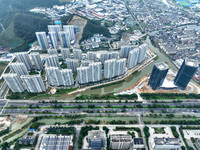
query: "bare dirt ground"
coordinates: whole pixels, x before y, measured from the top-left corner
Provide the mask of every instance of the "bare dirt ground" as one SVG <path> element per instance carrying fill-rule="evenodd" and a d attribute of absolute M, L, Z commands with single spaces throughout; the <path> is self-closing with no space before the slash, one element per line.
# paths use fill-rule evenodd
<path fill-rule="evenodd" d="M 149 79 L 149 77 L 151 76 L 147 75 L 145 76 L 139 80 L 132 86 L 123 90 L 124 91 L 126 91 L 132 89 L 137 86 L 139 88 L 137 88 L 139 93 L 184 93 L 188 94 L 191 93 L 191 85 L 192 86 L 194 90 L 193 91 L 192 93 L 197 94 L 198 94 L 198 89 L 196 88 L 197 87 L 200 88 L 200 86 L 196 84 L 195 84 L 196 86 L 196 87 L 189 83 L 190 86 L 187 86 L 187 87 L 184 91 L 177 89 L 168 90 L 160 89 L 155 90 L 155 91 L 151 89 L 152 88 L 148 85 Z M 167 79 L 170 80 L 174 80 L 174 77 L 171 75 L 167 75 Z"/>
<path fill-rule="evenodd" d="M 82 37 L 83 31 L 84 28 L 87 23 L 87 20 L 75 15 L 74 15 L 72 19 L 69 24 L 72 25 L 74 25 L 80 27 L 81 29 L 80 33 L 78 35 L 76 42 L 78 44 Z"/>

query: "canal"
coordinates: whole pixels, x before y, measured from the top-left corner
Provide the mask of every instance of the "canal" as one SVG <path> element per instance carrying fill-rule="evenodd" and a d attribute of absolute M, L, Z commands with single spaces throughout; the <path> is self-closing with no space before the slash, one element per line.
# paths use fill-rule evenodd
<path fill-rule="evenodd" d="M 140 79 L 144 76 L 151 72 L 154 65 L 156 63 L 163 61 L 163 62 L 167 62 L 173 70 L 177 71 L 177 69 L 173 63 L 171 63 L 170 59 L 162 52 L 157 48 L 153 46 L 148 35 L 145 42 L 149 44 L 149 46 L 159 57 L 158 59 L 146 67 L 140 72 L 137 73 L 137 74 L 130 76 L 127 80 L 122 83 L 111 85 L 107 87 L 100 88 L 86 91 L 78 94 L 76 95 L 71 96 L 70 98 L 73 98 L 77 96 L 83 95 L 100 94 L 106 94 L 110 93 L 119 92 L 122 90 L 132 86 L 134 84 Z"/>

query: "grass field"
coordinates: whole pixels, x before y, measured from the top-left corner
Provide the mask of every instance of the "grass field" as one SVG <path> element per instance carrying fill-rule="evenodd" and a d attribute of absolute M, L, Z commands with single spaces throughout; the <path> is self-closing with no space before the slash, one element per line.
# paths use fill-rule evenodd
<path fill-rule="evenodd" d="M 136 120 L 134 121 L 138 121 L 137 120 L 135 116 L 132 116 L 128 117 L 129 116 L 123 117 L 114 117 L 110 116 L 112 117 L 87 117 L 76 119 L 44 119 L 37 121 L 40 122 L 45 122 L 47 124 L 54 124 L 55 122 L 59 122 L 64 123 L 68 121 L 75 120 L 79 120 L 83 119 L 85 121 L 91 120 L 95 120 L 97 121 L 99 120 L 105 122 L 115 120 L 127 121 L 126 122 L 133 120 L 132 121 Z"/>
<path fill-rule="evenodd" d="M 0 62 L 0 75 L 1 75 L 8 64 L 8 62 Z"/>
<path fill-rule="evenodd" d="M 163 117 L 158 117 L 154 118 L 150 117 L 142 117 L 142 120 L 145 121 L 151 121 L 152 122 L 166 120 L 193 120 L 200 119 L 200 118 L 192 118 L 194 117 L 188 118 L 184 118 L 181 116 L 177 116 L 173 118 Z"/>

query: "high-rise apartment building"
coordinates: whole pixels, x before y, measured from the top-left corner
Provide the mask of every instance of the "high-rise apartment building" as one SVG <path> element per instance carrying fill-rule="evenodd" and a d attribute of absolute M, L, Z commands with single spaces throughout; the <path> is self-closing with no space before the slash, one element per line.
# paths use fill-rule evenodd
<path fill-rule="evenodd" d="M 135 45 L 127 45 L 125 46 L 121 46 L 120 55 L 121 58 L 128 58 L 129 54 L 130 51 L 138 47 Z"/>
<path fill-rule="evenodd" d="M 179 87 L 183 90 L 185 89 L 190 81 L 197 70 L 199 65 L 197 60 L 190 59 L 186 58 L 182 64 L 179 70 L 177 75 L 176 76 L 174 81 L 175 85 Z"/>
<path fill-rule="evenodd" d="M 109 51 L 104 51 L 100 53 L 100 60 L 103 65 L 105 61 L 111 59 L 118 59 L 119 53 L 114 51 L 108 52 Z"/>
<path fill-rule="evenodd" d="M 53 48 L 57 49 L 58 47 L 58 41 L 57 37 L 56 32 L 49 32 L 48 35 L 49 33 L 49 38 L 52 48 Z"/>
<path fill-rule="evenodd" d="M 140 49 L 136 48 L 134 49 L 129 52 L 128 61 L 127 66 L 128 64 L 128 69 L 130 69 L 137 65 L 139 53 L 139 50 Z"/>
<path fill-rule="evenodd" d="M 146 52 L 148 48 L 148 44 L 146 43 L 143 44 L 139 46 L 139 50 L 138 63 L 140 63 L 145 60 Z"/>
<path fill-rule="evenodd" d="M 70 58 L 71 57 L 70 54 L 70 50 L 67 48 L 61 48 L 62 59 L 65 60 L 66 58 Z"/>
<path fill-rule="evenodd" d="M 74 26 L 72 25 L 64 25 L 63 28 L 65 32 L 69 33 L 70 41 L 76 40 L 75 39 Z"/>
<path fill-rule="evenodd" d="M 31 59 L 32 57 L 33 64 L 33 68 L 37 70 L 43 70 L 43 64 L 39 53 L 37 52 L 32 52 L 31 54 L 30 52 Z"/>
<path fill-rule="evenodd" d="M 81 67 L 83 67 L 90 66 L 88 65 L 95 62 L 92 60 L 82 60 L 81 63 Z"/>
<path fill-rule="evenodd" d="M 20 62 L 14 62 L 16 63 L 11 63 L 9 66 L 13 74 L 14 73 L 15 73 L 19 76 L 24 75 L 28 75 L 29 74 L 27 69 L 24 63 Z"/>
<path fill-rule="evenodd" d="M 116 67 L 115 69 L 116 65 L 116 59 L 108 59 L 110 60 L 106 60 L 104 64 L 104 75 L 105 79 L 110 79 L 114 77 L 115 77 Z"/>
<path fill-rule="evenodd" d="M 80 62 L 82 59 L 82 50 L 80 49 L 73 49 L 73 51 L 74 59 L 78 59 Z"/>
<path fill-rule="evenodd" d="M 89 70 L 90 68 L 89 73 L 90 71 L 89 76 L 89 81 L 91 82 L 95 82 L 100 81 L 102 77 L 102 72 L 101 74 L 102 69 L 102 65 L 101 62 L 97 62 L 89 64 Z"/>
<path fill-rule="evenodd" d="M 58 87 L 56 86 L 59 86 L 63 85 L 63 82 L 62 77 L 60 71 L 58 67 L 47 67 L 46 70 L 47 77 L 47 81 L 48 81 L 50 85 Z"/>
<path fill-rule="evenodd" d="M 165 63 L 162 62 L 158 63 L 154 64 L 154 65 L 149 81 L 148 85 L 150 85 L 153 90 L 155 90 L 162 85 L 169 69 L 169 68 Z"/>
<path fill-rule="evenodd" d="M 57 55 L 58 57 L 58 53 L 57 49 L 49 49 L 47 51 L 49 56 L 50 55 Z"/>
<path fill-rule="evenodd" d="M 25 86 L 28 92 L 35 93 L 40 93 L 46 91 L 46 89 L 42 79 L 40 75 L 24 75 L 20 77 L 22 78 L 20 79 L 24 82 L 23 83 Z"/>
<path fill-rule="evenodd" d="M 10 89 L 11 89 L 13 93 L 20 93 L 25 91 L 25 88 L 22 83 L 19 77 L 16 73 L 10 73 L 6 74 L 3 74 L 3 77 L 5 81 L 8 85 Z"/>
<path fill-rule="evenodd" d="M 87 53 L 87 59 L 90 60 L 94 61 L 95 63 L 97 60 L 97 52 L 89 51 Z"/>
<path fill-rule="evenodd" d="M 115 76 L 119 76 L 124 74 L 125 73 L 126 65 L 126 60 L 127 59 L 124 58 L 116 60 L 115 72 Z"/>
<path fill-rule="evenodd" d="M 61 48 L 70 48 L 71 47 L 70 36 L 69 38 L 69 33 L 68 33 L 64 31 L 60 31 L 59 33 L 59 37 L 61 46 Z"/>
<path fill-rule="evenodd" d="M 67 66 L 68 69 L 72 69 L 73 74 L 75 71 L 76 73 L 78 66 L 79 68 L 79 60 L 77 59 L 71 59 L 67 58 L 66 60 Z"/>
<path fill-rule="evenodd" d="M 80 84 L 84 84 L 89 83 L 90 79 L 89 80 L 90 74 L 90 67 L 78 67 L 77 69 L 78 81 Z"/>
<path fill-rule="evenodd" d="M 64 87 L 65 86 L 70 86 L 74 84 L 74 80 L 73 76 L 72 69 L 64 69 L 60 70 L 60 71 L 62 78 Z"/>
<path fill-rule="evenodd" d="M 109 53 L 107 52 L 101 52 L 100 55 L 100 60 L 103 65 L 105 61 L 109 59 Z"/>
<path fill-rule="evenodd" d="M 59 39 L 59 33 L 62 29 L 63 28 L 59 25 L 48 25 L 48 28 L 49 32 L 55 32 L 56 34 L 57 42 Z"/>
<path fill-rule="evenodd" d="M 49 47 L 49 45 L 46 34 L 45 32 L 36 32 L 36 36 L 39 43 L 41 49 L 48 49 Z"/>
<path fill-rule="evenodd" d="M 59 64 L 59 60 L 57 55 L 50 55 L 46 57 L 46 61 L 47 67 L 60 67 Z"/>
<path fill-rule="evenodd" d="M 25 65 L 28 71 L 30 71 L 33 67 L 31 61 L 27 52 L 22 52 L 18 53 L 15 53 L 15 55 L 17 59 L 19 62 L 23 62 Z"/>
<path fill-rule="evenodd" d="M 119 55 L 119 52 L 115 51 L 108 52 L 109 54 L 109 59 L 118 59 Z"/>

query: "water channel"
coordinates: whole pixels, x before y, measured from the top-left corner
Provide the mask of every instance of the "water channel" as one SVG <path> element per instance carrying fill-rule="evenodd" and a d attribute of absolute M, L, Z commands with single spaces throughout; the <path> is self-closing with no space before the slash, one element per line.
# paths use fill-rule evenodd
<path fill-rule="evenodd" d="M 150 64 L 146 67 L 140 72 L 134 75 L 135 76 L 130 76 L 127 80 L 122 83 L 111 85 L 110 86 L 97 89 L 90 90 L 77 94 L 70 98 L 72 98 L 76 96 L 84 95 L 99 94 L 106 94 L 110 93 L 119 92 L 122 90 L 132 86 L 134 84 L 140 79 L 144 76 L 151 72 L 154 64 L 162 61 L 165 62 L 167 62 L 173 70 L 177 71 L 177 68 L 175 66 L 166 55 L 157 48 L 152 45 L 148 35 L 145 42 L 149 44 L 149 47 L 160 57 L 157 60 Z"/>

